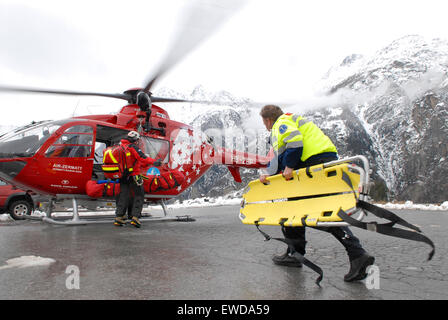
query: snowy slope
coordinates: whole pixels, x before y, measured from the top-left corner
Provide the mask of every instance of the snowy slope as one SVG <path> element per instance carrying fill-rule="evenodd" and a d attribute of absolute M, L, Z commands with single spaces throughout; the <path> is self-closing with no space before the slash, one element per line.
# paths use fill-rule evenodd
<path fill-rule="evenodd" d="M 448 94 L 447 85 L 448 55 L 448 42 L 440 39 L 427 40 L 419 36 L 408 36 L 397 40 L 370 57 L 358 57 L 351 63 L 345 63 L 331 69 L 321 82 L 323 90 L 340 97 L 341 105 L 356 114 L 366 133 L 370 137 L 372 154 L 377 174 L 386 182 L 390 196 L 401 200 L 430 201 L 442 201 L 448 197 L 445 179 L 440 178 L 448 176 L 448 172 L 443 165 L 447 155 L 448 118 L 447 113 Z"/>

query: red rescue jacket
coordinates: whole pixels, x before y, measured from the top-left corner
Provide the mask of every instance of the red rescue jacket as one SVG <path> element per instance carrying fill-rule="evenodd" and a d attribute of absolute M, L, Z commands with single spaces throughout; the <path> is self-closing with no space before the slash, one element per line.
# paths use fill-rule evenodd
<path fill-rule="evenodd" d="M 107 179 L 118 179 L 124 177 L 139 175 L 141 168 L 154 163 L 155 160 L 146 156 L 135 144 L 131 143 L 126 139 L 122 139 L 119 145 L 115 145 L 111 147 L 107 148 L 103 151 L 103 163 L 102 167 L 104 174 Z"/>
<path fill-rule="evenodd" d="M 141 174 L 141 168 L 153 164 L 156 160 L 148 157 L 140 150 L 140 148 L 126 139 L 121 139 L 120 143 L 123 147 L 125 152 L 126 166 L 128 170 L 130 175 L 133 176 Z"/>

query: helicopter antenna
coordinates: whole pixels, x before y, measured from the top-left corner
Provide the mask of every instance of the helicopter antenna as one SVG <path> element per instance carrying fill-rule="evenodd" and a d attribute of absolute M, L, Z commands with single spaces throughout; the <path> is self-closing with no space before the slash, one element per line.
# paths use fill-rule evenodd
<path fill-rule="evenodd" d="M 75 112 L 76 112 L 78 105 L 79 107 L 80 100 L 78 99 L 77 103 L 72 114 L 72 118 L 73 117 L 75 116 Z"/>

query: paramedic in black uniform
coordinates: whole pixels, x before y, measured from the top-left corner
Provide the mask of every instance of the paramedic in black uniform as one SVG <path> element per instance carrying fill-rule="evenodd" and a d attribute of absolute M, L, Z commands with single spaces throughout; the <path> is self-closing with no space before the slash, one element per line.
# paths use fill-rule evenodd
<path fill-rule="evenodd" d="M 274 153 L 274 157 L 270 162 L 265 173 L 260 176 L 260 181 L 266 184 L 268 176 L 282 173 L 286 179 L 291 179 L 294 170 L 311 166 L 339 159 L 336 148 L 329 138 L 311 121 L 296 114 L 284 114 L 280 107 L 273 105 L 265 105 L 260 112 L 266 129 L 271 132 L 270 140 Z M 350 263 L 350 269 L 343 279 L 348 282 L 365 279 L 367 275 L 366 268 L 374 263 L 374 257 L 370 256 L 362 247 L 358 239 L 353 234 L 348 227 L 315 227 L 313 228 L 331 233 L 346 249 Z M 306 253 L 305 227 L 282 227 L 282 231 L 286 239 L 293 243 L 294 250 L 303 255 Z M 273 257 L 273 262 L 278 265 L 302 267 L 302 265 L 298 260 L 291 256 L 289 249 L 282 255 Z"/>

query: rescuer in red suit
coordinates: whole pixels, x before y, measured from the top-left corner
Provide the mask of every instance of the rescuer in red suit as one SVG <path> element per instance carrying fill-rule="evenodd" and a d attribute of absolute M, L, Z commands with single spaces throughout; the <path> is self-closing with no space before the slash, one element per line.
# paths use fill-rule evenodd
<path fill-rule="evenodd" d="M 123 174 L 120 180 L 120 193 L 118 197 L 116 208 L 116 217 L 114 223 L 117 226 L 122 226 L 125 222 L 125 217 L 124 216 L 127 210 L 130 199 L 133 198 L 131 217 L 132 215 L 131 224 L 139 229 L 141 226 L 140 218 L 144 202 L 144 195 L 143 180 L 140 172 L 141 168 L 148 165 L 161 166 L 161 160 L 155 160 L 145 155 L 138 146 L 137 143 L 140 138 L 140 134 L 134 130 L 128 133 L 127 137 L 121 140 L 120 144 L 123 148 L 124 156 L 119 158 L 120 165 L 123 169 Z"/>

